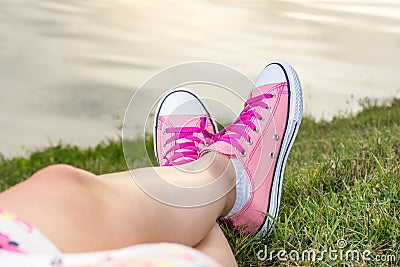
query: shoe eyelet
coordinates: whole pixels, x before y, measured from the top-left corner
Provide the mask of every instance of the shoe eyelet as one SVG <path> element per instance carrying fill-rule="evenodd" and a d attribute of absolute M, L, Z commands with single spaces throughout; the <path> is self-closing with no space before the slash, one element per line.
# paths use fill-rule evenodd
<path fill-rule="evenodd" d="M 248 142 L 246 139 L 246 143 L 249 145 L 252 145 L 253 143 L 252 139 L 251 138 Z"/>
<path fill-rule="evenodd" d="M 273 137 L 273 138 L 275 141 L 279 140 L 279 135 L 278 134 L 274 134 Z"/>
<path fill-rule="evenodd" d="M 162 134 L 166 135 L 164 134 L 166 134 L 166 129 L 164 127 L 162 130 Z"/>
<path fill-rule="evenodd" d="M 202 143 L 204 145 L 202 146 L 207 146 L 207 143 L 205 139 Z"/>
<path fill-rule="evenodd" d="M 264 122 L 265 120 L 266 119 L 262 116 L 259 120 L 260 122 Z"/>
<path fill-rule="evenodd" d="M 256 129 L 252 131 L 255 133 L 258 133 L 259 131 L 259 129 L 257 127 Z"/>
<path fill-rule="evenodd" d="M 272 98 L 276 98 L 276 94 L 274 93 L 272 93 Z"/>
<path fill-rule="evenodd" d="M 272 109 L 271 108 L 269 105 L 264 109 L 268 110 Z"/>
<path fill-rule="evenodd" d="M 270 152 L 269 154 L 270 158 L 274 158 L 274 152 Z"/>
<path fill-rule="evenodd" d="M 246 155 L 246 151 L 245 151 L 242 153 L 241 151 L 240 156 L 245 157 Z"/>

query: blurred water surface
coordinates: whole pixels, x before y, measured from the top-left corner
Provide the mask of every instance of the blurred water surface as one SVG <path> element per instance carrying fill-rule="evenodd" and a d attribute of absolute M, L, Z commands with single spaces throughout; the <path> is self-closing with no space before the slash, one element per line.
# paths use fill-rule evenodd
<path fill-rule="evenodd" d="M 344 1 L 310 0 L 275 1 L 271 0 L 246 1 L 198 0 L 189 1 L 165 0 L 140 1 L 136 0 L 0 0 L 0 152 L 8 156 L 18 155 L 24 152 L 22 148 L 33 149 L 60 141 L 82 145 L 93 145 L 108 136 L 115 137 L 119 135 L 120 120 L 134 90 L 155 73 L 167 67 L 184 62 L 197 60 L 219 62 L 233 67 L 254 79 L 267 62 L 278 59 L 288 61 L 298 70 L 304 90 L 305 112 L 317 118 L 329 119 L 340 111 L 357 109 L 357 98 L 368 97 L 382 101 L 399 95 L 400 55 L 400 2 L 392 0 L 361 1 L 351 0 Z"/>

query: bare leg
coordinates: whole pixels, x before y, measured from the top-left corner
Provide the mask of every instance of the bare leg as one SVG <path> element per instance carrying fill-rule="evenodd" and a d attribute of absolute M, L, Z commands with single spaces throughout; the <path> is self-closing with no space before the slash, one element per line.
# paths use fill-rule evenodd
<path fill-rule="evenodd" d="M 235 202 L 235 190 L 231 190 L 227 195 L 208 205 L 194 208 L 180 208 L 166 205 L 155 200 L 142 191 L 133 180 L 128 172 L 118 173 L 99 176 L 68 166 L 62 165 L 43 169 L 35 174 L 29 179 L 0 194 L 0 208 L 13 212 L 32 223 L 48 237 L 64 252 L 80 252 L 119 248 L 135 244 L 157 242 L 173 242 L 191 246 L 195 246 L 206 237 L 214 225 L 217 218 L 229 212 Z M 226 180 L 226 187 L 230 189 L 235 180 L 233 167 L 226 157 L 209 153 L 195 162 L 184 167 L 188 169 L 202 170 L 196 173 L 187 173 L 171 167 L 156 168 L 159 174 L 176 184 L 186 186 L 198 186 L 207 184 L 218 178 Z M 135 177 L 145 178 L 151 181 L 157 178 L 152 168 L 144 168 L 133 171 Z M 212 163 L 207 169 L 202 168 L 212 159 Z"/>
<path fill-rule="evenodd" d="M 198 244 L 195 248 L 202 252 L 206 254 L 220 263 L 224 266 L 237 266 L 237 264 L 234 256 L 228 242 L 218 224 L 215 224 L 208 235 Z"/>

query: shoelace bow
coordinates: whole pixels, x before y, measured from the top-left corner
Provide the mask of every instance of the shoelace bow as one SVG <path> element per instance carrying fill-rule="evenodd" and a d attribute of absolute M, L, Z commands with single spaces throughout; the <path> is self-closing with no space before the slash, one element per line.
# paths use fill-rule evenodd
<path fill-rule="evenodd" d="M 220 132 L 216 134 L 213 138 L 214 141 L 222 141 L 232 145 L 234 147 L 244 156 L 245 154 L 245 150 L 241 144 L 239 143 L 239 139 L 243 136 L 248 144 L 252 144 L 252 140 L 251 140 L 249 135 L 246 131 L 246 127 L 249 127 L 252 131 L 256 132 L 259 130 L 256 126 L 251 120 L 254 117 L 260 121 L 264 120 L 263 116 L 254 110 L 257 107 L 261 107 L 267 109 L 269 108 L 268 104 L 262 101 L 265 99 L 273 98 L 273 94 L 262 94 L 255 97 L 249 99 L 245 102 L 243 111 L 242 111 L 237 119 L 230 125 L 225 128 Z"/>
<path fill-rule="evenodd" d="M 188 127 L 171 127 L 165 129 L 165 133 L 175 133 L 170 138 L 165 141 L 165 145 L 175 141 L 175 144 L 166 151 L 164 158 L 166 161 L 165 165 L 178 165 L 190 162 L 199 158 L 200 149 L 197 144 L 205 142 L 208 143 L 212 142 L 214 134 L 206 130 L 206 117 L 201 117 L 200 122 L 198 127 L 194 126 Z M 204 141 L 199 137 L 194 135 L 194 133 L 202 133 L 204 137 Z M 186 139 L 182 142 L 178 142 L 176 141 Z M 175 161 L 182 158 L 184 158 L 180 161 Z M 167 155 L 172 154 L 169 156 Z"/>

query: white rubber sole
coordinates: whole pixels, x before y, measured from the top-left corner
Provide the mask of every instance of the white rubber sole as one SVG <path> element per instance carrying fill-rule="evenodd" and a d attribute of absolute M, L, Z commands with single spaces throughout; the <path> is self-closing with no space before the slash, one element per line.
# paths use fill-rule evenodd
<path fill-rule="evenodd" d="M 273 64 L 278 64 L 284 71 L 288 80 L 289 96 L 289 110 L 288 119 L 285 132 L 283 138 L 276 165 L 274 172 L 273 181 L 271 186 L 271 190 L 269 198 L 269 206 L 267 213 L 273 218 L 266 217 L 264 222 L 255 236 L 262 238 L 269 235 L 272 229 L 273 224 L 278 215 L 281 197 L 282 183 L 286 162 L 291 148 L 297 135 L 299 127 L 301 123 L 303 110 L 303 106 L 302 91 L 300 81 L 296 72 L 290 65 L 284 62 L 274 62 Z"/>
<path fill-rule="evenodd" d="M 167 97 L 171 97 L 171 95 L 177 92 L 183 92 L 187 93 L 191 95 L 203 106 L 204 110 L 208 115 L 212 124 L 214 129 L 214 133 L 218 133 L 218 128 L 216 124 L 210 111 L 207 106 L 200 98 L 196 93 L 189 89 L 185 88 L 176 88 L 166 93 L 166 94 L 159 102 L 156 109 L 153 124 L 153 141 L 154 153 L 157 160 L 158 164 L 160 164 L 160 162 L 157 151 L 157 126 L 159 114 L 162 106 Z"/>

